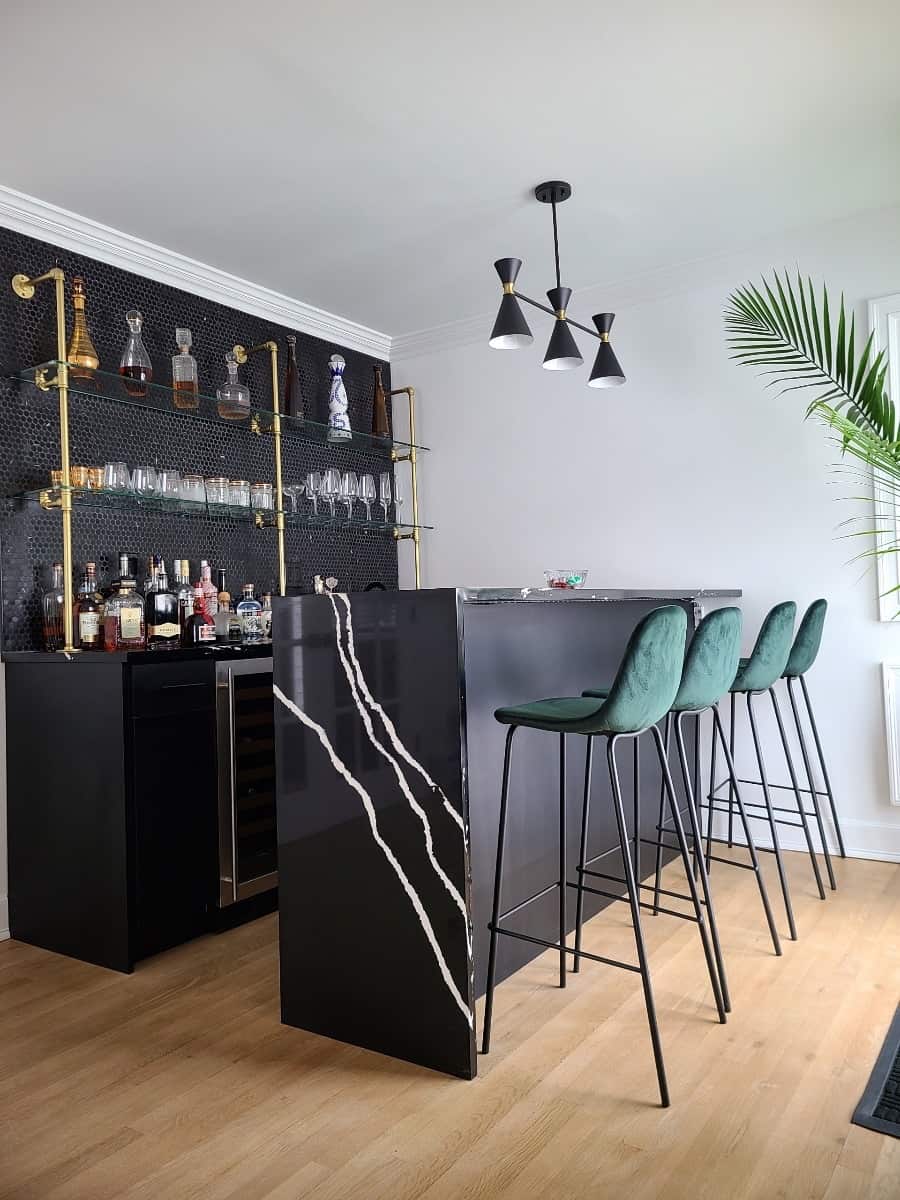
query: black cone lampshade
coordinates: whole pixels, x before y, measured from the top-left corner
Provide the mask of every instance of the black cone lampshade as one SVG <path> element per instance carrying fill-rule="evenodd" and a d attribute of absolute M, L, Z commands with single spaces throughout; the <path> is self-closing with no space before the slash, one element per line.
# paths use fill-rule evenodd
<path fill-rule="evenodd" d="M 497 349 L 519 349 L 530 345 L 534 340 L 514 292 L 515 281 L 522 264 L 520 259 L 505 258 L 496 261 L 494 265 L 503 286 L 504 292 L 489 342 L 490 347 Z"/>
<path fill-rule="evenodd" d="M 565 310 L 572 290 L 563 286 L 548 290 L 547 295 L 556 314 L 553 330 L 543 362 L 544 369 L 563 370 L 576 368 L 582 365 L 583 359 L 565 317 Z"/>
<path fill-rule="evenodd" d="M 615 314 L 611 313 L 601 313 L 592 318 L 600 336 L 600 344 L 589 380 L 589 386 L 596 388 L 620 386 L 625 383 L 625 377 L 609 341 L 609 334 Z"/>

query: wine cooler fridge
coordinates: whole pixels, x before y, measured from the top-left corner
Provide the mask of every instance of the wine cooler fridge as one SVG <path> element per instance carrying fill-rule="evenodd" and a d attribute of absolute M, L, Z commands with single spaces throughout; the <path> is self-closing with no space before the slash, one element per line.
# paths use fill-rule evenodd
<path fill-rule="evenodd" d="M 216 692 L 219 782 L 219 906 L 224 907 L 278 886 L 277 857 L 272 659 L 259 657 L 245 662 L 229 661 L 216 664 Z"/>

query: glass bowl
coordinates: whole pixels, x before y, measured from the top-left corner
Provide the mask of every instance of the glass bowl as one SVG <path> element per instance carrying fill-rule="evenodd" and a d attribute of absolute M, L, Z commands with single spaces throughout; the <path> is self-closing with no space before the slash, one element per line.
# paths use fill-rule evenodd
<path fill-rule="evenodd" d="M 579 589 L 584 587 L 588 573 L 586 569 L 579 570 L 557 570 L 544 572 L 547 587 L 557 589 Z"/>

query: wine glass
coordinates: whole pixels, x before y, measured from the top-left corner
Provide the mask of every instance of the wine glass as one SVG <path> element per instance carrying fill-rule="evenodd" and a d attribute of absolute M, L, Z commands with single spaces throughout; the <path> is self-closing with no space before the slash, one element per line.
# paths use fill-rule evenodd
<path fill-rule="evenodd" d="M 305 483 L 298 483 L 286 485 L 283 489 L 284 494 L 288 497 L 291 503 L 291 510 L 292 514 L 296 514 L 298 510 L 298 500 L 303 495 L 305 488 Z"/>
<path fill-rule="evenodd" d="M 404 499 L 400 493 L 400 488 L 399 484 L 395 479 L 394 486 L 394 496 L 393 494 L 395 519 L 396 524 L 401 524 L 401 507 L 404 503 Z"/>
<path fill-rule="evenodd" d="M 321 495 L 329 505 L 331 519 L 334 520 L 335 510 L 335 501 L 340 496 L 342 479 L 340 471 L 336 468 L 329 468 L 323 473 L 321 488 Z"/>
<path fill-rule="evenodd" d="M 159 483 L 156 468 L 148 465 L 135 467 L 132 476 L 132 487 L 135 494 L 142 498 L 149 498 L 159 496 Z"/>
<path fill-rule="evenodd" d="M 352 518 L 352 513 L 354 502 L 360 493 L 359 481 L 354 471 L 348 471 L 343 474 L 341 481 L 340 496 L 342 502 L 346 504 L 347 508 L 347 515 L 348 525 Z"/>
<path fill-rule="evenodd" d="M 391 472 L 384 471 L 379 474 L 379 493 L 380 503 L 383 510 L 385 523 L 389 522 L 388 512 L 392 497 L 392 489 Z"/>
<path fill-rule="evenodd" d="M 371 522 L 371 506 L 376 497 L 375 481 L 373 475 L 369 474 L 363 474 L 359 480 L 359 495 L 366 510 L 366 520 Z"/>
<path fill-rule="evenodd" d="M 316 471 L 311 471 L 306 475 L 305 488 L 307 497 L 312 501 L 314 518 L 318 516 L 318 500 L 321 493 L 322 485 L 322 476 L 320 472 Z"/>

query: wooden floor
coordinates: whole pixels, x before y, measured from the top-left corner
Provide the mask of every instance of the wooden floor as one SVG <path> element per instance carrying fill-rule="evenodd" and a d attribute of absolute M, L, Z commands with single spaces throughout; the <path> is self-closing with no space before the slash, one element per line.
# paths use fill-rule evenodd
<path fill-rule="evenodd" d="M 738 1200 L 900 1198 L 900 1142 L 848 1124 L 900 995 L 900 866 L 874 862 L 839 863 L 839 891 L 822 904 L 813 894 L 807 860 L 789 855 L 801 939 L 773 957 L 750 873 L 716 866 L 713 879 L 735 1006 L 727 1027 L 716 1024 L 695 927 L 663 916 L 646 922 L 673 1107 L 660 1110 L 638 979 L 592 963 L 562 991 L 553 986 L 557 959 L 549 953 L 497 989 L 493 1049 L 475 1082 L 461 1082 L 279 1025 L 274 917 L 167 953 L 127 978 L 12 942 L 0 943 L 0 1196 L 5 1200 L 299 1200 L 458 1200 L 462 1197 Z M 631 948 L 626 907 L 592 921 L 584 948 L 625 957 Z"/>

